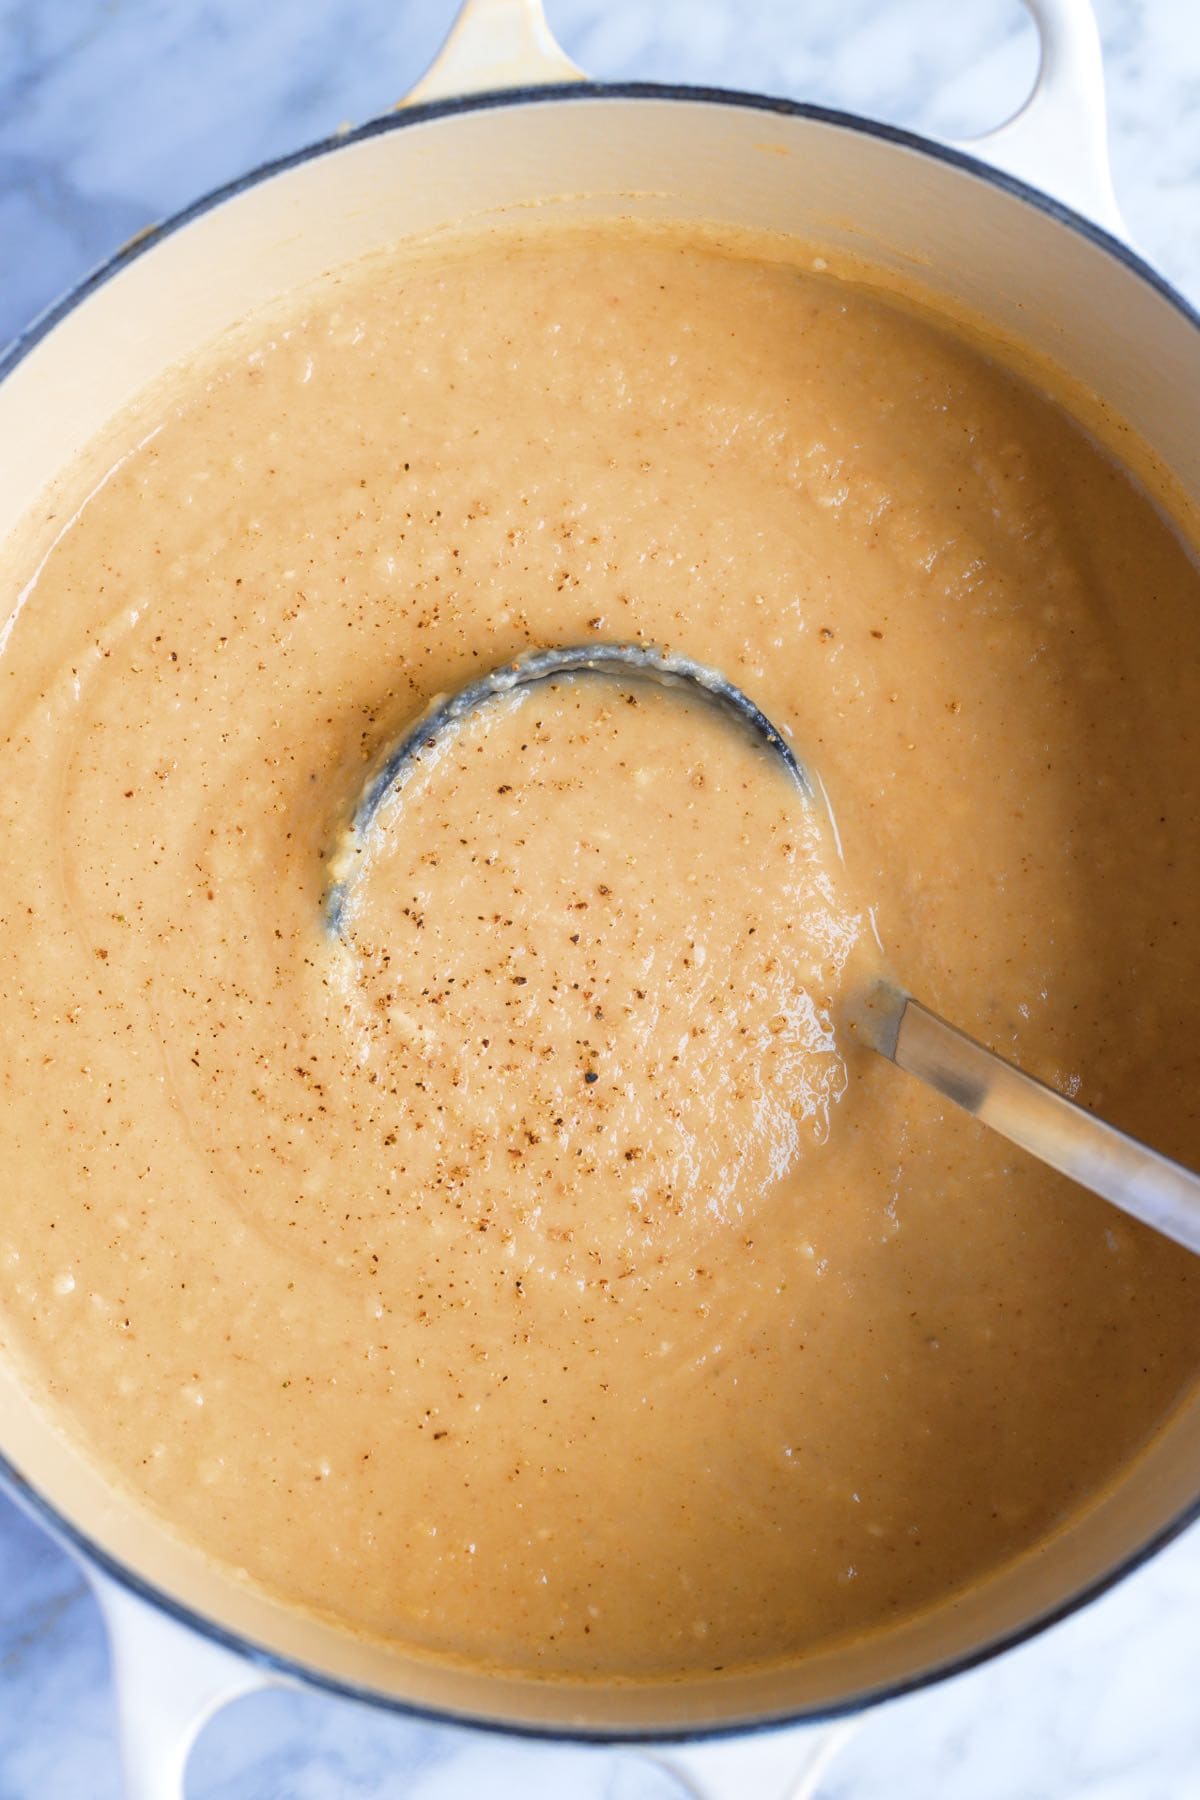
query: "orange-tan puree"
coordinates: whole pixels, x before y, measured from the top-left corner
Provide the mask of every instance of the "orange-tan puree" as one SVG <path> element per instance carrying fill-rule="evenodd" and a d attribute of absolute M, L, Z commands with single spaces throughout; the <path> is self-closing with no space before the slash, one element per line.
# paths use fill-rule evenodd
<path fill-rule="evenodd" d="M 1045 1537 L 1136 1455 L 1200 1367 L 1200 1286 L 1188 1257 L 1037 1166 L 855 1044 L 846 1013 L 879 958 L 938 1011 L 1171 1154 L 1198 1162 L 1195 896 L 1200 886 L 1200 576 L 1152 503 L 1052 402 L 933 323 L 852 285 L 668 235 L 553 231 L 394 260 L 329 283 L 113 432 L 109 476 L 58 540 L 11 625 L 0 661 L 0 1072 L 0 1318 L 6 1350 L 94 1458 L 188 1538 L 278 1595 L 404 1645 L 548 1674 L 679 1673 L 789 1657 L 935 1602 Z M 323 926 L 327 860 L 368 762 L 429 699 L 532 645 L 641 637 L 721 667 L 785 729 L 825 782 L 843 845 L 766 756 L 705 706 L 589 678 L 500 703 L 420 763 L 380 818 L 338 938 Z"/>

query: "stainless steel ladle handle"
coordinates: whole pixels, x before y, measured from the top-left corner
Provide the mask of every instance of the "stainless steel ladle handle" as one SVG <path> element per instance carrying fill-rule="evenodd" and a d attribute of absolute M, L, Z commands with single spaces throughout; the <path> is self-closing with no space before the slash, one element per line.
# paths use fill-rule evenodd
<path fill-rule="evenodd" d="M 863 1038 L 876 1050 L 999 1133 L 1054 1168 L 1195 1253 L 1200 1253 L 1200 1177 L 1107 1123 L 987 1049 L 897 988 L 881 983 L 857 1025 Z"/>

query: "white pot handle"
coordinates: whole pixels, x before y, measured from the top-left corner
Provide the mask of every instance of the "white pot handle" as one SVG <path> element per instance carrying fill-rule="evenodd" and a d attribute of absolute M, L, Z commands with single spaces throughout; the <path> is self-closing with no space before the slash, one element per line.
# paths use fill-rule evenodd
<path fill-rule="evenodd" d="M 755 1800 L 813 1800 L 819 1781 L 856 1728 L 854 1719 L 827 1724 L 766 1731 L 753 1735 L 661 1748 L 649 1752 L 651 1758 L 680 1780 L 695 1800 L 744 1800 L 751 1794 Z"/>
<path fill-rule="evenodd" d="M 282 1679 L 178 1624 L 89 1565 L 86 1572 L 100 1605 L 110 1644 L 126 1800 L 184 1800 L 187 1761 L 200 1730 L 223 1706 L 254 1691 L 283 1684 Z M 807 1726 L 689 1744 L 647 1748 L 642 1754 L 674 1775 L 697 1800 L 777 1800 L 813 1800 L 817 1784 L 855 1728 L 856 1721 L 840 1721 L 830 1725 Z"/>
<path fill-rule="evenodd" d="M 546 20 L 542 0 L 464 0 L 446 39 L 426 74 L 400 103 L 405 106 L 482 91 L 574 81 L 585 78 L 559 46 Z"/>
<path fill-rule="evenodd" d="M 1114 193 L 1108 149 L 1105 87 L 1100 38 L 1091 0 L 1022 0 L 1037 26 L 1040 39 L 1040 66 L 1035 86 L 1025 104 L 1009 121 L 989 133 L 952 145 L 1050 194 L 1126 241 L 1129 236 Z"/>
<path fill-rule="evenodd" d="M 87 1570 L 104 1617 L 110 1642 L 126 1800 L 183 1800 L 186 1763 L 196 1737 L 209 1718 L 233 1699 L 274 1683 L 275 1679 L 244 1659 L 178 1625 L 105 1575 Z"/>
<path fill-rule="evenodd" d="M 1023 0 L 1037 27 L 1040 39 L 1040 68 L 1032 93 L 1018 112 L 1000 128 L 952 145 L 1045 191 L 1124 239 L 1130 237 L 1115 198 L 1108 153 L 1105 90 L 1099 34 L 1091 0 Z M 464 0 L 449 34 L 429 70 L 400 104 L 407 105 L 492 89 L 549 84 L 585 78 L 556 42 L 545 16 L 542 0 Z"/>

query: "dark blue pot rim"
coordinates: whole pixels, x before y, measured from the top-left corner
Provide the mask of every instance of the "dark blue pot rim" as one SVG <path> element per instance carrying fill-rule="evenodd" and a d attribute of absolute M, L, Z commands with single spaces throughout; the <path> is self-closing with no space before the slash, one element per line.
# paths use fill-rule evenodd
<path fill-rule="evenodd" d="M 838 1702 L 793 1710 L 746 1722 L 660 1729 L 646 1726 L 533 1725 L 424 1705 L 344 1680 L 247 1640 L 172 1597 L 113 1557 L 44 1498 L 0 1451 L 0 1484 L 57 1539 L 85 1562 L 168 1617 L 270 1674 L 422 1722 L 456 1725 L 537 1740 L 604 1745 L 692 1743 L 831 1722 L 968 1671 L 1030 1639 L 1105 1594 L 1200 1519 L 1200 1490 L 1187 1507 L 1115 1566 L 1039 1615 L 959 1656 Z M 133 239 L 36 318 L 0 355 L 0 381 L 7 377 L 53 329 L 95 291 L 178 230 L 242 192 L 289 169 L 367 139 L 439 118 L 522 105 L 568 102 L 585 104 L 614 99 L 700 103 L 803 119 L 855 133 L 941 161 L 1017 198 L 1097 247 L 1150 287 L 1190 324 L 1200 331 L 1200 313 L 1139 255 L 1111 233 L 1032 186 L 968 154 L 898 128 L 832 109 L 736 90 L 640 82 L 581 82 L 509 89 L 431 102 L 391 113 L 264 164 L 222 186 Z"/>

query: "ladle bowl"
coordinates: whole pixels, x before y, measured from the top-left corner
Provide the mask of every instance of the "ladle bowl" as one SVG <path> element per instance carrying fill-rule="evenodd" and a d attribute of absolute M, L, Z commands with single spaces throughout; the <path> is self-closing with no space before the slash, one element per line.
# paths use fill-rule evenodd
<path fill-rule="evenodd" d="M 1200 1176 L 1124 1133 L 966 1035 L 921 1004 L 895 982 L 882 979 L 845 1009 L 857 1034 L 871 1048 L 1034 1156 L 1163 1234 L 1200 1255 Z M 348 900 L 369 861 L 370 844 L 381 810 L 425 755 L 435 751 L 467 719 L 517 690 L 557 678 L 600 678 L 624 682 L 647 681 L 714 706 L 784 765 L 803 805 L 823 805 L 821 786 L 784 734 L 728 676 L 679 652 L 640 643 L 611 642 L 537 648 L 504 663 L 453 693 L 439 695 L 374 762 L 331 858 L 323 908 L 328 931 L 338 937 L 344 932 Z"/>

